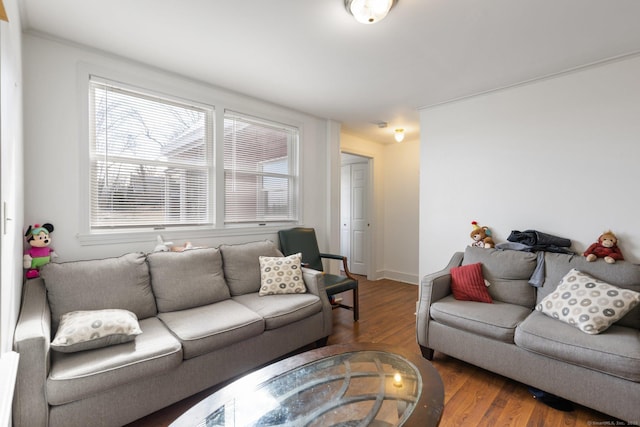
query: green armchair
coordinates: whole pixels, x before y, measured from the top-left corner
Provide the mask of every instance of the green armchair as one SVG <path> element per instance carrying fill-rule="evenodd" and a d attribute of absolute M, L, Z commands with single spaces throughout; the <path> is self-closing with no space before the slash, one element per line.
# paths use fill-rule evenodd
<path fill-rule="evenodd" d="M 292 229 L 278 231 L 281 250 L 285 256 L 297 253 L 302 253 L 302 263 L 306 267 L 323 272 L 322 258 L 342 260 L 345 276 L 325 273 L 324 279 L 327 295 L 331 297 L 336 294 L 348 291 L 353 291 L 353 306 L 338 303 L 334 304 L 334 308 L 339 307 L 351 310 L 353 311 L 354 321 L 358 321 L 359 317 L 358 294 L 358 281 L 349 271 L 347 263 L 347 258 L 343 256 L 325 253 L 320 253 L 315 232 L 313 228 L 296 227 Z"/>

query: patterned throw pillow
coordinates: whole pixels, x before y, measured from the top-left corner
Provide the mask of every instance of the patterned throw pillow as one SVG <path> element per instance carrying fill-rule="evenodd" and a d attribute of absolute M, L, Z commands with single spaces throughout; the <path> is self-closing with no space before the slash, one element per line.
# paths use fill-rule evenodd
<path fill-rule="evenodd" d="M 302 278 L 301 263 L 301 252 L 287 257 L 272 257 L 260 256 L 259 258 L 261 273 L 261 286 L 259 292 L 260 296 L 280 294 L 305 293 L 306 288 Z"/>
<path fill-rule="evenodd" d="M 69 353 L 91 349 L 99 348 L 131 341 L 138 335 L 142 333 L 136 315 L 130 311 L 119 309 L 103 309 L 105 310 L 81 311 L 70 312 L 61 316 L 59 327 L 51 345 L 54 350 L 61 352 Z"/>
<path fill-rule="evenodd" d="M 488 290 L 483 275 L 481 262 L 472 264 L 451 268 L 451 287 L 454 298 L 458 300 L 491 303 L 493 302 Z"/>
<path fill-rule="evenodd" d="M 537 310 L 551 317 L 562 321 L 578 328 L 588 334 L 597 334 L 604 331 L 640 303 L 640 293 L 630 290 L 614 286 L 575 269 L 573 269 L 564 276 L 555 291 L 547 296 L 536 306 Z"/>

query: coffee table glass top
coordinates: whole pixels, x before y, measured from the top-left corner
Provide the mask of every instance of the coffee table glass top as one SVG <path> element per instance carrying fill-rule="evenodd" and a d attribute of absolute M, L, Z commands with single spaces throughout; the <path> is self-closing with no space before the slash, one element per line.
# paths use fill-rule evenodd
<path fill-rule="evenodd" d="M 333 355 L 305 364 L 247 389 L 224 401 L 211 401 L 212 407 L 207 408 L 208 416 L 195 425 L 228 427 L 251 426 L 308 426 L 312 427 L 381 426 L 401 426 L 411 414 L 420 397 L 422 382 L 420 372 L 411 362 L 399 355 L 383 351 L 356 351 Z"/>

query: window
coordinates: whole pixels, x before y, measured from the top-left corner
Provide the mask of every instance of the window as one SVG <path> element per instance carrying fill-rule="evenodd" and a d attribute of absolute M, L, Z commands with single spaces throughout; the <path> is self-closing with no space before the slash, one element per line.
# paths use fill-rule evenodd
<path fill-rule="evenodd" d="M 225 224 L 256 223 L 260 224 L 293 222 L 298 220 L 297 198 L 298 176 L 297 153 L 299 133 L 297 128 L 227 111 L 224 120 Z"/>
<path fill-rule="evenodd" d="M 158 230 L 209 230 L 236 229 L 257 226 L 290 224 L 299 221 L 299 177 L 298 160 L 300 131 L 298 127 L 226 110 L 219 105 L 212 107 L 176 97 L 161 95 L 131 86 L 89 75 L 89 162 L 86 189 L 87 229 L 86 242 L 100 242 L 105 234 L 120 233 L 116 239 L 134 239 L 141 233 L 154 233 Z M 216 131 L 215 118 L 223 125 Z M 217 146 L 215 134 L 221 143 Z"/>
<path fill-rule="evenodd" d="M 182 101 L 146 94 L 91 76 L 89 87 L 90 105 L 90 184 L 91 188 L 90 229 L 95 232 L 102 229 L 161 228 L 188 226 L 213 225 L 214 200 L 212 188 L 213 166 L 213 108 L 197 106 Z"/>

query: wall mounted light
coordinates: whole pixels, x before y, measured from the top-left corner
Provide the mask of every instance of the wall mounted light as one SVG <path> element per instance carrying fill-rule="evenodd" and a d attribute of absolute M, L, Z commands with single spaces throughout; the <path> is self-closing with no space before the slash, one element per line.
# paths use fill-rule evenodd
<path fill-rule="evenodd" d="M 345 0 L 345 7 L 350 14 L 352 14 L 357 21 L 364 24 L 373 24 L 385 18 L 390 10 L 397 2 L 397 0 Z"/>
<path fill-rule="evenodd" d="M 394 137 L 397 142 L 402 142 L 404 139 L 405 134 L 404 133 L 404 129 L 400 128 L 394 130 Z"/>

